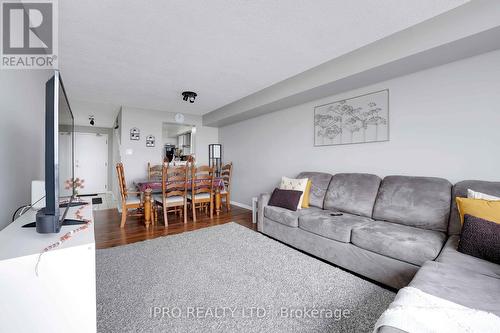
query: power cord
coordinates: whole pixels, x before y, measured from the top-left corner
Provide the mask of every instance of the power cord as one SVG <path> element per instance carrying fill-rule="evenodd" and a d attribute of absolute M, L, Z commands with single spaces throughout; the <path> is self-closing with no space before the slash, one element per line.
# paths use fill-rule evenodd
<path fill-rule="evenodd" d="M 23 215 L 24 214 L 29 210 L 36 204 L 45 198 L 45 196 L 43 196 L 35 202 L 33 203 L 28 205 L 24 205 L 15 210 L 15 211 L 12 217 L 12 222 Z M 17 215 L 19 211 L 20 211 L 19 215 Z"/>

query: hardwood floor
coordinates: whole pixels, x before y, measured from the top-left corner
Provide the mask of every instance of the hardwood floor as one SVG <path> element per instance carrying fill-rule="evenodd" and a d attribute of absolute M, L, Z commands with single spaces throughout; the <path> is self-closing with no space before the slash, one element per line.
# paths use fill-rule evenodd
<path fill-rule="evenodd" d="M 120 228 L 121 215 L 117 209 L 102 210 L 94 212 L 94 224 L 96 248 L 101 249 L 128 244 L 145 240 L 199 229 L 231 222 L 235 222 L 253 230 L 257 229 L 257 225 L 252 223 L 252 211 L 235 206 L 231 206 L 231 211 L 226 213 L 225 208 L 218 217 L 214 215 L 212 220 L 200 211 L 197 215 L 197 222 L 194 224 L 189 216 L 187 225 L 183 223 L 182 219 L 173 214 L 169 214 L 169 227 L 164 227 L 162 214 L 158 214 L 158 222 L 155 226 L 151 226 L 146 230 L 141 216 L 129 216 L 124 229 Z"/>

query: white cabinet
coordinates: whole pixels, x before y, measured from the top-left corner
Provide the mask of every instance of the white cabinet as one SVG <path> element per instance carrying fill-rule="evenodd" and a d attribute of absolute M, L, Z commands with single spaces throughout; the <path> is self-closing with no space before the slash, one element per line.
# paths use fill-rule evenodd
<path fill-rule="evenodd" d="M 180 135 L 176 138 L 178 139 L 177 146 L 178 148 L 182 149 L 182 148 L 184 144 L 184 139 L 183 135 Z"/>
<path fill-rule="evenodd" d="M 34 228 L 22 228 L 23 225 L 35 220 L 35 211 L 29 211 L 0 232 L 0 331 L 5 332 L 96 332 L 96 285 L 95 246 L 93 222 L 87 229 L 76 234 L 57 248 L 43 254 L 38 265 L 38 277 L 35 272 L 40 251 L 47 246 L 58 241 L 60 237 L 80 226 L 62 226 L 60 234 L 38 234 Z M 84 218 L 92 219 L 92 205 L 88 204 L 83 211 Z M 68 218 L 73 218 L 78 207 L 71 207 L 68 212 Z"/>
<path fill-rule="evenodd" d="M 183 155 L 190 155 L 191 153 L 191 133 L 187 133 L 178 136 L 178 148 L 182 149 Z"/>

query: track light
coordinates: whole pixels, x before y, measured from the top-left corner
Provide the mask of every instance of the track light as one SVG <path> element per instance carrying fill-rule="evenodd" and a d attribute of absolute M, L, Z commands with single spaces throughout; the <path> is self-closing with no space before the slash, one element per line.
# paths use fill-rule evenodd
<path fill-rule="evenodd" d="M 182 91 L 183 100 L 185 101 L 189 101 L 190 103 L 194 103 L 197 96 L 197 93 L 189 91 L 184 91 L 183 93 Z"/>

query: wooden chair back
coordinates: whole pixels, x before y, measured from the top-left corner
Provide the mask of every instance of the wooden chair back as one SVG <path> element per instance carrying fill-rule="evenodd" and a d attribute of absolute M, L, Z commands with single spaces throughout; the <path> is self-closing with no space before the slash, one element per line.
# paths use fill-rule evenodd
<path fill-rule="evenodd" d="M 125 202 L 127 198 L 128 194 L 127 193 L 127 187 L 124 173 L 124 169 L 123 164 L 120 162 L 116 164 L 116 168 L 120 193 L 121 195 L 122 202 Z"/>
<path fill-rule="evenodd" d="M 225 190 L 228 192 L 230 191 L 230 187 L 232 175 L 232 162 L 229 163 L 224 165 L 221 169 L 221 177 L 224 183 Z"/>
<path fill-rule="evenodd" d="M 151 165 L 150 161 L 149 163 L 148 161 L 148 180 L 150 180 L 153 178 L 158 178 L 162 177 L 162 165 Z"/>
<path fill-rule="evenodd" d="M 179 196 L 186 197 L 187 193 L 188 183 L 188 166 L 169 166 L 169 162 L 163 163 L 162 174 L 162 193 L 164 198 L 175 196 Z"/>
<path fill-rule="evenodd" d="M 212 194 L 213 190 L 214 178 L 215 174 L 214 172 L 214 168 L 208 166 L 204 166 L 194 167 L 191 168 L 192 172 L 191 191 L 193 195 L 203 193 L 207 193 Z"/>

